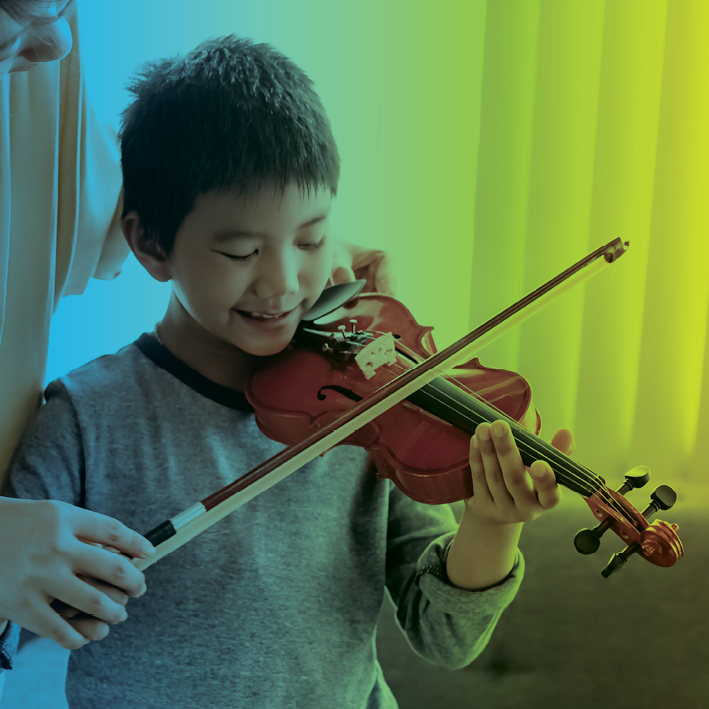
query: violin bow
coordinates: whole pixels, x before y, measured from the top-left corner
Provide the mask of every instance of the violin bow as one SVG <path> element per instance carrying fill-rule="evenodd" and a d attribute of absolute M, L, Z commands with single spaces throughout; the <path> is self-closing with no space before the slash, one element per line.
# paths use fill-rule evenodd
<path fill-rule="evenodd" d="M 349 409 L 327 427 L 315 432 L 299 443 L 285 449 L 223 488 L 174 517 L 167 520 L 144 535 L 158 550 L 150 559 L 134 559 L 133 564 L 142 571 L 179 548 L 247 502 L 282 480 L 439 376 L 443 375 L 450 368 L 469 360 L 475 353 L 546 306 L 561 294 L 587 280 L 612 264 L 627 250 L 630 243 L 616 239 L 595 250 L 561 273 L 443 350 L 407 370 Z M 378 366 L 392 364 L 395 359 L 394 342 L 390 335 L 383 335 L 366 346 L 357 360 L 366 376 L 372 376 Z"/>

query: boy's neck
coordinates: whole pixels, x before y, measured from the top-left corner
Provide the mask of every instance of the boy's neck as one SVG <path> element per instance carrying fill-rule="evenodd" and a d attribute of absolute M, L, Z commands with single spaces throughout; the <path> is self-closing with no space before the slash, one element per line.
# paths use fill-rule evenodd
<path fill-rule="evenodd" d="M 176 357 L 203 376 L 220 385 L 242 392 L 248 375 L 257 362 L 259 358 L 213 336 L 191 318 L 173 294 L 167 312 L 156 328 L 162 344 Z"/>

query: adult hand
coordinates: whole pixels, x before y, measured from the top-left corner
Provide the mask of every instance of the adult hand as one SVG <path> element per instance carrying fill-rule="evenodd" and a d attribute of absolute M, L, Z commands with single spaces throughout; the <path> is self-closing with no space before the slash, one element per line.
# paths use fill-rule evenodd
<path fill-rule="evenodd" d="M 392 255 L 384 251 L 359 246 L 350 242 L 337 240 L 335 246 L 333 268 L 331 278 L 331 284 L 338 284 L 364 278 L 367 282 L 363 292 L 376 292 L 394 296 L 396 286 L 395 269 Z"/>
<path fill-rule="evenodd" d="M 51 638 L 67 649 L 77 649 L 93 639 L 100 639 L 108 633 L 108 623 L 118 623 L 127 617 L 123 606 L 128 595 L 136 597 L 145 592 L 145 577 L 123 556 L 104 549 L 96 545 L 107 545 L 129 556 L 146 558 L 151 555 L 151 545 L 142 537 L 112 518 L 57 501 L 35 501 L 0 498 L 0 537 L 3 541 L 0 551 L 0 627 L 3 619 L 10 619 L 25 628 L 42 636 Z M 50 606 L 55 599 L 92 617 L 66 620 Z"/>
<path fill-rule="evenodd" d="M 92 617 L 61 601 L 55 599 L 50 606 L 76 630 L 88 640 L 101 640 L 109 634 L 109 625 L 105 622 Z M 129 599 L 128 595 L 119 588 L 101 582 L 94 578 L 78 574 L 77 578 L 105 594 L 112 600 L 125 607 Z"/>

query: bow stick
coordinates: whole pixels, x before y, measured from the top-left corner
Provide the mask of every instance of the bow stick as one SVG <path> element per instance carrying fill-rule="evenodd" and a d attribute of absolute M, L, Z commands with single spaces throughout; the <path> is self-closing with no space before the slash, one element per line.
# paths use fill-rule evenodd
<path fill-rule="evenodd" d="M 616 239 L 597 249 L 517 302 L 442 351 L 412 367 L 349 409 L 325 430 L 316 432 L 294 446 L 290 446 L 220 490 L 176 516 L 164 522 L 145 535 L 157 548 L 157 553 L 149 559 L 134 559 L 133 564 L 141 571 L 177 549 L 247 502 L 271 487 L 344 439 L 451 368 L 468 360 L 478 351 L 546 306 L 562 293 L 589 279 L 614 262 L 627 250 L 629 243 Z M 382 360 L 373 362 L 374 367 L 387 362 Z"/>

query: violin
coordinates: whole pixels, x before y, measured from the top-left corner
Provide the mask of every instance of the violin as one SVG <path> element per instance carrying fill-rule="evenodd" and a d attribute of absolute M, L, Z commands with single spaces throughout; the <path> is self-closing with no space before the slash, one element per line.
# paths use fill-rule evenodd
<path fill-rule="evenodd" d="M 380 294 L 358 294 L 364 282 L 336 286 L 327 290 L 301 323 L 291 345 L 281 353 L 263 359 L 250 375 L 244 392 L 255 413 L 256 421 L 263 434 L 290 447 L 221 490 L 144 535 L 159 549 L 154 558 L 134 562 L 142 570 L 310 460 L 337 445 L 359 445 L 371 454 L 379 477 L 391 479 L 404 494 L 426 504 L 442 504 L 466 499 L 473 495 L 469 458 L 469 441 L 479 423 L 504 419 L 508 422 L 526 467 L 541 458 L 550 464 L 559 483 L 584 497 L 598 524 L 575 535 L 575 548 L 582 554 L 595 553 L 606 530 L 612 530 L 628 544 L 601 572 L 605 578 L 622 567 L 633 553 L 660 567 L 671 567 L 683 553 L 677 525 L 650 519 L 660 509 L 669 509 L 677 498 L 672 488 L 662 485 L 653 492 L 651 504 L 641 513 L 623 496 L 631 489 L 641 487 L 649 480 L 649 471 L 641 466 L 630 471 L 623 486 L 617 491 L 608 488 L 604 479 L 540 439 L 541 419 L 533 405 L 531 387 L 525 379 L 512 371 L 484 367 L 478 359 L 465 356 L 474 342 L 479 350 L 487 335 L 503 321 L 509 322 L 545 297 L 598 260 L 613 263 L 628 247 L 617 240 L 599 249 L 442 352 L 438 352 L 431 334 L 433 328 L 419 325 L 408 310 L 394 298 Z"/>
<path fill-rule="evenodd" d="M 251 373 L 245 388 L 245 396 L 254 409 L 257 425 L 268 438 L 291 446 L 331 423 L 355 403 L 363 400 L 390 380 L 437 352 L 431 333 L 433 328 L 420 326 L 402 303 L 384 294 L 368 293 L 351 299 L 333 313 L 310 324 L 302 322 L 289 348 L 266 359 Z M 370 453 L 380 478 L 390 478 L 402 492 L 416 501 L 436 505 L 463 500 L 473 495 L 469 458 L 470 439 L 479 423 L 504 416 L 539 434 L 542 419 L 532 405 L 531 386 L 517 373 L 484 367 L 476 357 L 426 385 L 337 444 L 360 446 Z M 369 377 L 355 361 L 372 341 L 395 352 L 390 366 L 381 367 Z M 483 412 L 489 410 L 491 418 L 486 418 Z"/>

